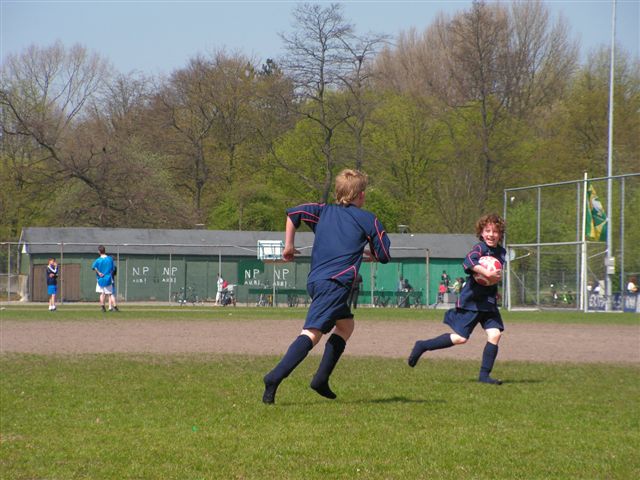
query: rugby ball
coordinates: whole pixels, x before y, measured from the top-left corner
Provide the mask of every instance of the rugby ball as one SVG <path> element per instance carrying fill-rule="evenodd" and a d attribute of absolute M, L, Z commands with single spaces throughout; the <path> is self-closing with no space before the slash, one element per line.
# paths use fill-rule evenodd
<path fill-rule="evenodd" d="M 492 272 L 495 271 L 502 270 L 502 265 L 499 260 L 494 257 L 490 256 L 484 256 L 479 259 L 479 264 L 486 268 Z M 489 286 L 494 285 L 498 282 L 491 283 L 487 277 L 479 273 L 474 273 L 473 276 L 477 283 L 484 286 Z"/>

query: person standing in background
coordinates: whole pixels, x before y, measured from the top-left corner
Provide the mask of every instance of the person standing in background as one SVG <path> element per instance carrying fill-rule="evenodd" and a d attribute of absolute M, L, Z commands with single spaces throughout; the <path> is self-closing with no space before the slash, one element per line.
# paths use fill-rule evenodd
<path fill-rule="evenodd" d="M 216 283 L 217 287 L 216 300 L 216 305 L 221 305 L 222 301 L 222 296 L 224 288 L 224 280 L 220 274 L 219 272 L 217 275 L 217 279 Z"/>
<path fill-rule="evenodd" d="M 100 294 L 100 304 L 102 312 L 106 312 L 105 301 L 105 297 L 110 297 L 113 292 L 113 277 L 114 263 L 112 257 L 106 255 L 106 248 L 101 244 L 98 248 L 100 256 L 92 263 L 92 268 L 96 273 L 97 282 L 96 287 L 96 292 Z M 109 305 L 110 303 L 110 299 L 108 299 Z"/>
<path fill-rule="evenodd" d="M 114 311 L 119 312 L 119 309 L 117 305 L 117 295 L 116 282 L 117 266 L 114 258 L 111 257 L 114 265 L 112 275 L 112 293 L 109 297 L 109 311 Z"/>
<path fill-rule="evenodd" d="M 349 298 L 348 303 L 353 309 L 357 309 L 358 302 L 358 298 L 362 282 L 363 284 L 363 279 L 360 273 L 358 273 L 356 278 L 354 281 L 350 294 Z"/>
<path fill-rule="evenodd" d="M 47 289 L 49 297 L 49 311 L 56 311 L 57 280 L 58 276 L 59 268 L 54 257 L 49 258 L 49 259 L 46 271 Z"/>

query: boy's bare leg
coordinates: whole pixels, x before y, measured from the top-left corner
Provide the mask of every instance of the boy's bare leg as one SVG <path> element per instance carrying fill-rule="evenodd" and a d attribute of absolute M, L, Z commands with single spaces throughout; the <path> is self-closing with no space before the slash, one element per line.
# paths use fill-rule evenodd
<path fill-rule="evenodd" d="M 116 301 L 115 294 L 111 294 L 110 296 L 109 294 L 109 304 L 110 310 L 112 309 L 116 311 L 119 311 Z"/>
<path fill-rule="evenodd" d="M 349 339 L 354 330 L 355 324 L 353 318 L 347 318 L 336 321 L 336 326 L 333 333 L 326 342 L 324 353 L 317 371 L 311 382 L 310 387 L 323 397 L 331 399 L 335 399 L 336 395 L 330 388 L 328 380 L 336 365 L 345 349 L 347 340 Z"/>

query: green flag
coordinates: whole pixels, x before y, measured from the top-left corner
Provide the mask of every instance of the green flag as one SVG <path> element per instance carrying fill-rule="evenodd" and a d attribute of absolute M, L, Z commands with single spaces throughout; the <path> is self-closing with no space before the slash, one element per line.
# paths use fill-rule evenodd
<path fill-rule="evenodd" d="M 586 239 L 596 241 L 606 241 L 607 237 L 607 225 L 608 221 L 607 216 L 601 203 L 597 196 L 594 188 L 589 182 L 587 184 L 586 224 L 585 233 Z"/>

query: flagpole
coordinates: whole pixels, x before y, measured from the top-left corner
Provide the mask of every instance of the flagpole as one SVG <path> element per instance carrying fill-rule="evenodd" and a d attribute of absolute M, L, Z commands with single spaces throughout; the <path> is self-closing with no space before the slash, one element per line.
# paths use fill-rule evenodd
<path fill-rule="evenodd" d="M 581 260 L 580 283 L 580 289 L 581 293 L 580 298 L 580 309 L 586 313 L 588 310 L 588 298 L 586 274 L 587 270 L 587 255 L 586 232 L 587 197 L 587 180 L 588 176 L 587 172 L 584 172 L 583 195 L 582 206 L 583 210 L 582 217 L 582 229 L 581 236 L 582 240 L 581 245 Z"/>
<path fill-rule="evenodd" d="M 616 0 L 612 0 L 612 24 L 611 47 L 610 72 L 609 105 L 608 153 L 607 170 L 607 210 L 608 214 L 607 223 L 607 248 L 605 261 L 606 281 L 605 289 L 606 299 L 606 311 L 612 310 L 612 283 L 611 279 L 614 268 L 611 261 L 613 251 L 612 248 L 612 225 L 610 221 L 612 217 L 612 159 L 613 137 L 613 121 L 614 99 L 614 78 L 615 56 L 615 35 L 616 13 Z"/>

